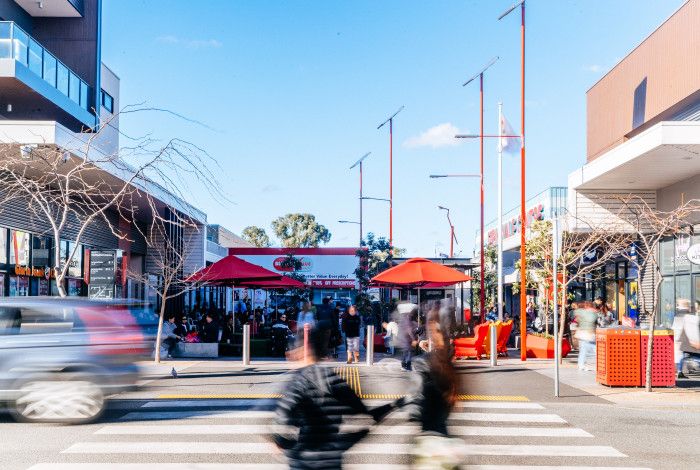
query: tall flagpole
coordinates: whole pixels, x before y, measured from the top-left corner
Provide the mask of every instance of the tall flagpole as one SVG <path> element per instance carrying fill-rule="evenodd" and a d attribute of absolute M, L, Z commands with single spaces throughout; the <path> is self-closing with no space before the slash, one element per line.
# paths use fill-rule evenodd
<path fill-rule="evenodd" d="M 526 201 L 526 192 L 525 187 L 526 177 L 525 173 L 526 167 L 525 136 L 525 2 L 523 1 L 521 5 L 521 230 L 520 237 L 521 241 L 520 252 L 520 312 L 521 360 L 525 361 L 527 357 L 527 347 L 526 343 L 527 333 L 527 323 L 526 300 L 527 302 L 526 283 L 526 238 L 525 234 L 526 226 L 526 211 L 525 207 Z"/>
<path fill-rule="evenodd" d="M 497 270 L 498 282 L 497 287 L 498 317 L 500 321 L 503 321 L 503 249 L 502 228 L 503 224 L 502 217 L 502 158 L 503 146 L 502 137 L 498 139 L 498 185 L 497 208 L 498 212 L 497 223 Z M 498 114 L 499 124 L 498 122 L 499 135 L 505 134 L 502 122 L 502 102 L 498 103 Z"/>

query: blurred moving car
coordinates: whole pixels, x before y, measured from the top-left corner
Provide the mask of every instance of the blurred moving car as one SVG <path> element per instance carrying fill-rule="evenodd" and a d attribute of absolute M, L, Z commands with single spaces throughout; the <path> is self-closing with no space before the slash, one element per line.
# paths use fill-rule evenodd
<path fill-rule="evenodd" d="M 105 396 L 135 388 L 139 375 L 137 361 L 149 355 L 153 347 L 151 335 L 153 316 L 146 314 L 142 303 L 125 301 L 95 301 L 82 298 L 27 297 L 0 298 L 0 401 L 17 420 L 33 422 L 87 423 L 96 419 L 105 411 Z"/>

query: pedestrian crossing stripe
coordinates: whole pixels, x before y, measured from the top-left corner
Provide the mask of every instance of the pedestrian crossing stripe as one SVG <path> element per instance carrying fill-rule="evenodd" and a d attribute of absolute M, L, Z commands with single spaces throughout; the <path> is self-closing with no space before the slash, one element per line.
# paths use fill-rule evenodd
<path fill-rule="evenodd" d="M 155 399 L 172 400 L 180 399 L 187 400 L 226 399 L 278 399 L 284 396 L 278 393 L 261 393 L 259 394 L 160 394 Z M 409 396 L 405 394 L 362 394 L 359 374 L 356 370 L 358 368 L 343 368 L 346 369 L 355 369 L 356 372 L 346 371 L 342 372 L 349 378 L 347 380 L 341 373 L 337 374 L 345 379 L 358 396 L 364 399 L 393 400 Z M 472 401 L 476 402 L 481 401 L 526 402 L 530 401 L 528 397 L 524 396 L 506 395 L 467 395 L 461 394 L 456 397 L 457 401 Z"/>

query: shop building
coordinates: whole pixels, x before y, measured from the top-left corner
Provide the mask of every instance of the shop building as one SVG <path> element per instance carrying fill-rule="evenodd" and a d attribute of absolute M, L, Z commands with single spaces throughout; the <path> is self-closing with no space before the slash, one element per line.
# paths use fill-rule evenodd
<path fill-rule="evenodd" d="M 358 248 L 230 248 L 229 253 L 257 265 L 284 275 L 290 273 L 290 269 L 283 266 L 284 260 L 290 255 L 301 261 L 302 269 L 298 272 L 305 277 L 306 283 L 312 290 L 313 294 L 312 301 L 316 304 L 320 304 L 323 298 L 328 296 L 334 299 L 347 302 L 354 301 L 358 286 L 355 271 L 359 265 L 359 259 L 357 255 Z"/>
<path fill-rule="evenodd" d="M 520 251 L 521 231 L 523 227 L 520 215 L 520 207 L 518 206 L 503 214 L 501 230 L 503 242 L 503 270 L 504 296 L 504 308 L 507 313 L 519 312 L 520 306 L 520 299 L 519 294 L 513 294 L 512 285 L 520 282 L 519 270 L 516 269 L 516 264 L 520 258 Z M 526 207 L 525 236 L 527 241 L 530 235 L 529 227 L 535 222 L 550 220 L 563 214 L 566 208 L 567 192 L 567 187 L 550 187 L 526 201 Z M 486 225 L 485 244 L 489 247 L 496 249 L 498 238 L 498 220 L 496 219 Z M 536 290 L 528 290 L 528 297 L 536 302 L 540 293 Z M 476 233 L 475 245 L 477 251 L 480 242 L 480 231 Z M 474 255 L 474 260 L 480 260 L 480 255 L 478 251 Z"/>
<path fill-rule="evenodd" d="M 86 148 L 87 140 L 93 134 L 89 151 L 109 155 L 119 152 L 119 78 L 101 60 L 101 0 L 58 0 L 43 2 L 16 0 L 0 0 L 0 147 L 5 152 L 21 152 L 41 145 L 70 152 L 80 159 L 85 155 L 73 149 Z M 147 227 L 148 220 L 126 221 L 115 212 L 108 212 L 105 217 L 109 222 L 96 220 L 84 233 L 76 255 L 70 262 L 66 287 L 68 294 L 105 298 L 122 297 L 152 300 L 156 306 L 155 295 L 127 277 L 127 271 L 137 274 L 152 272 L 154 263 L 150 260 L 146 243 L 136 225 Z M 31 214 L 25 203 L 16 198 L 0 207 L 0 296 L 56 295 L 55 274 L 51 268 L 54 248 L 49 222 Z M 206 214 L 170 193 L 158 185 L 152 183 L 138 189 L 150 193 L 164 217 L 186 214 L 198 226 L 189 233 L 174 231 L 168 235 L 180 240 L 172 245 L 189 250 L 185 272 L 193 272 L 205 265 L 206 243 Z M 60 240 L 60 255 L 64 261 L 75 247 L 76 227 L 68 227 L 63 233 L 65 240 Z M 110 229 L 110 225 L 129 235 L 129 240 L 118 239 Z M 119 179 L 118 171 L 105 170 L 106 178 Z M 80 133 L 101 126 L 99 134 Z"/>
<path fill-rule="evenodd" d="M 587 91 L 587 147 L 586 162 L 568 176 L 568 210 L 572 216 L 568 224 L 574 229 L 583 229 L 580 222 L 624 224 L 627 217 L 619 197 L 632 194 L 642 199 L 651 207 L 663 211 L 673 210 L 685 201 L 700 198 L 700 62 L 694 59 L 700 56 L 700 0 L 689 0 L 684 4 Z M 669 326 L 675 311 L 688 311 L 697 313 L 700 300 L 700 268 L 688 260 L 687 249 L 700 242 L 697 236 L 664 240 L 659 255 L 663 276 L 657 318 L 659 326 Z M 592 297 L 602 296 L 614 306 L 619 318 L 625 315 L 636 316 L 638 287 L 635 273 L 623 262 L 605 267 L 606 279 L 592 287 Z M 641 289 L 652 289 L 651 278 L 643 275 Z"/>

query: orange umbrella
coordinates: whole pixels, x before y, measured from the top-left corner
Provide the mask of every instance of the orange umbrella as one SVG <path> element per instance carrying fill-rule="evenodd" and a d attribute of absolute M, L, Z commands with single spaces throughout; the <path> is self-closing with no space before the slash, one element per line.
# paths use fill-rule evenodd
<path fill-rule="evenodd" d="M 412 258 L 404 263 L 393 267 L 375 276 L 371 281 L 373 285 L 382 286 L 413 287 L 422 287 L 427 285 L 440 286 L 447 286 L 471 280 L 472 278 L 455 269 L 439 264 L 435 263 L 423 258 Z"/>

